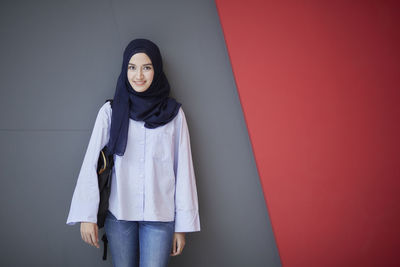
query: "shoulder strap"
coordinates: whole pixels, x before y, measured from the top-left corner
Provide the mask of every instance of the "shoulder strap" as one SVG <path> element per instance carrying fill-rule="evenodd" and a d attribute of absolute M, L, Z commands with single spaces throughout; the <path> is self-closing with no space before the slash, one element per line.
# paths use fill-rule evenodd
<path fill-rule="evenodd" d="M 104 102 L 106 103 L 106 102 L 110 101 L 110 104 L 112 108 L 113 99 L 108 99 Z"/>
<path fill-rule="evenodd" d="M 105 232 L 102 237 L 102 240 L 104 244 L 103 256 L 103 260 L 106 260 L 107 256 L 107 248 L 108 240 Z"/>

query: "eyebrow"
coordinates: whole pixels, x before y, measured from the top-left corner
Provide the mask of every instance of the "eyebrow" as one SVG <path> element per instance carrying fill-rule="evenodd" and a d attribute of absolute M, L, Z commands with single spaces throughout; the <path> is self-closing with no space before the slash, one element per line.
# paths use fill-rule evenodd
<path fill-rule="evenodd" d="M 149 65 L 153 65 L 150 63 L 146 63 L 148 64 L 143 64 L 143 66 Z M 130 63 L 127 64 L 130 65 L 134 65 L 136 64 Z"/>

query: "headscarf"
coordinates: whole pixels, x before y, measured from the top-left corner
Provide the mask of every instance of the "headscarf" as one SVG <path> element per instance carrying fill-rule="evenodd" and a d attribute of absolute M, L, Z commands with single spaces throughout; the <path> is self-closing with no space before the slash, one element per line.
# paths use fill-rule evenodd
<path fill-rule="evenodd" d="M 112 105 L 112 113 L 110 134 L 110 138 L 106 148 L 107 155 L 116 154 L 122 157 L 126 148 L 129 124 L 129 118 L 138 121 L 143 121 L 146 128 L 152 129 L 166 124 L 172 120 L 178 113 L 181 103 L 177 102 L 174 98 L 169 97 L 170 90 L 170 86 L 162 68 L 162 60 L 160 51 L 156 44 L 146 39 L 133 39 L 124 50 L 122 68 L 118 79 L 115 93 Z M 148 89 L 143 92 L 136 92 L 131 86 L 127 78 L 128 64 L 133 55 L 141 52 L 146 53 L 152 63 L 154 70 L 154 76 L 151 84 Z"/>

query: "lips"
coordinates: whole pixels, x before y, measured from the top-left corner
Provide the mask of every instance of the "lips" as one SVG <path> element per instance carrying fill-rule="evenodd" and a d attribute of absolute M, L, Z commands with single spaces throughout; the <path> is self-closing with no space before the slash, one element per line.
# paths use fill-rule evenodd
<path fill-rule="evenodd" d="M 138 86 L 143 85 L 145 84 L 145 81 L 140 82 L 134 81 L 135 85 L 140 85 Z"/>

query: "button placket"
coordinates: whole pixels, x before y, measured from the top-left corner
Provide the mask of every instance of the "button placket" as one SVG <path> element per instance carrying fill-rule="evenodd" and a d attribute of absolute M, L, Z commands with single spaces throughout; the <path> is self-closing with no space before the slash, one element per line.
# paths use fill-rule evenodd
<path fill-rule="evenodd" d="M 139 188 L 138 192 L 140 196 L 142 202 L 141 206 L 143 207 L 144 191 L 144 182 L 145 168 L 144 164 L 145 158 L 145 129 L 143 125 L 142 125 L 137 128 L 137 130 L 139 138 L 138 142 L 140 146 L 138 146 L 139 153 L 138 154 L 138 159 L 140 164 L 138 165 L 139 175 L 138 173 L 139 179 Z"/>
<path fill-rule="evenodd" d="M 146 130 L 144 126 L 144 124 L 143 123 L 141 127 L 142 131 L 142 139 L 140 142 L 140 143 L 142 146 L 142 153 L 140 161 L 141 162 L 140 167 L 140 176 L 142 183 L 142 188 L 141 192 L 142 200 L 142 214 L 144 217 L 145 209 L 145 198 L 144 194 L 145 190 L 145 181 L 144 177 L 145 171 L 145 165 L 144 160 L 146 155 L 145 154 L 146 150 L 145 148 Z"/>

